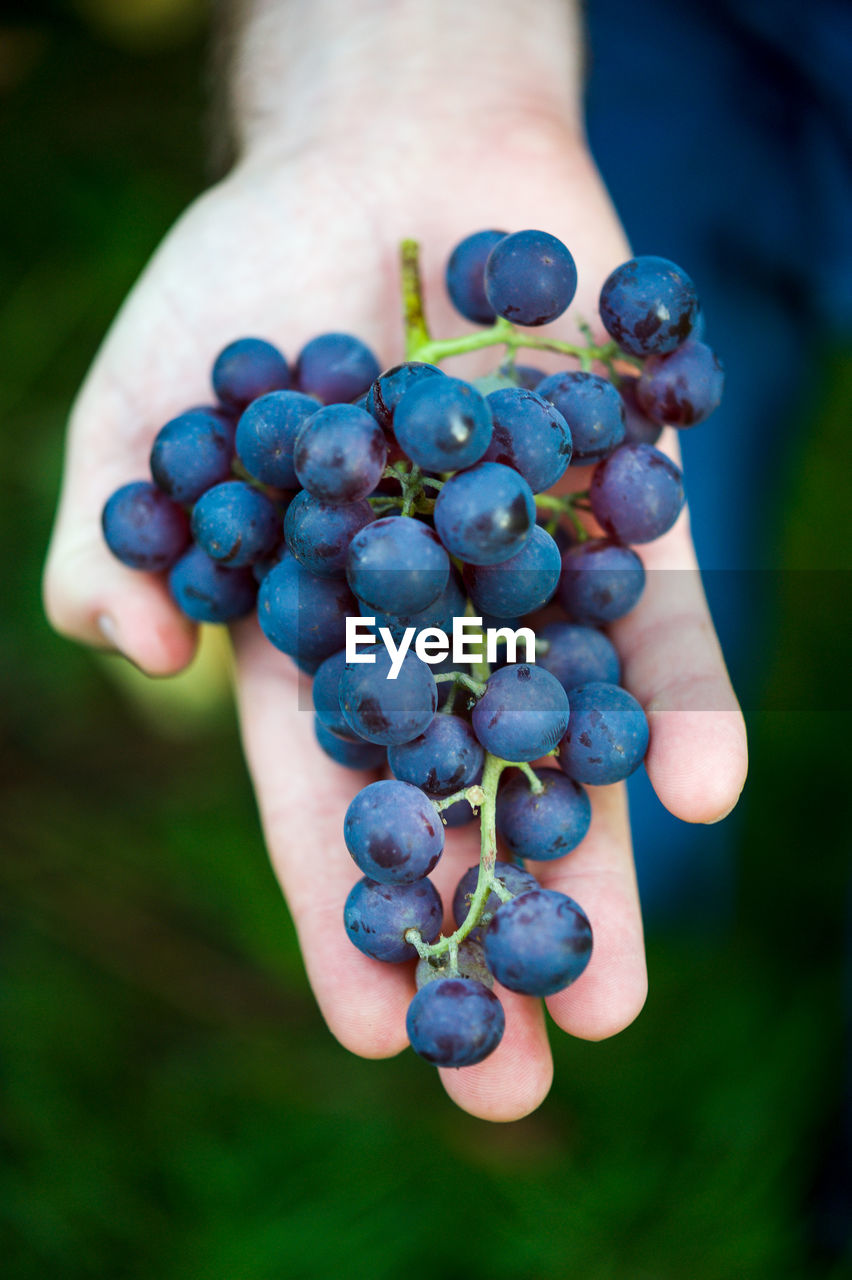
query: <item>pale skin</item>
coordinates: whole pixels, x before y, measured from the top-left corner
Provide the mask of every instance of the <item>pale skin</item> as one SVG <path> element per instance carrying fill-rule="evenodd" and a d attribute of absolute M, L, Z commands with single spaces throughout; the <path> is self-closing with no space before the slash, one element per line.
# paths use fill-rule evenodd
<path fill-rule="evenodd" d="M 373 0 L 358 6 L 248 4 L 237 38 L 233 98 L 241 155 L 229 175 L 189 207 L 155 254 L 108 333 L 72 409 L 62 494 L 45 575 L 45 606 L 56 629 L 87 644 L 116 649 L 154 676 L 177 672 L 193 658 L 196 631 L 175 609 L 161 580 L 128 570 L 110 556 L 101 538 L 99 516 L 108 494 L 125 482 L 146 476 L 151 441 L 160 425 L 191 404 L 210 401 L 209 372 L 216 351 L 243 333 L 270 338 L 293 358 L 307 339 L 328 329 L 354 331 L 390 366 L 403 357 L 396 257 L 403 236 L 420 239 L 427 306 L 435 335 L 448 336 L 466 329 L 450 310 L 442 286 L 443 263 L 455 242 L 475 229 L 541 227 L 565 240 L 577 260 L 580 284 L 570 315 L 551 327 L 555 337 L 576 338 L 573 317 L 595 318 L 599 285 L 630 250 L 585 144 L 578 116 L 577 42 L 570 7 L 547 0 L 533 33 L 503 4 L 464 6 L 448 48 L 442 7 Z M 371 778 L 342 769 L 320 752 L 294 664 L 267 644 L 253 618 L 232 628 L 241 730 L 270 855 L 295 923 L 312 987 L 330 1029 L 345 1047 L 368 1058 L 394 1055 L 406 1047 L 405 1012 L 414 989 L 412 967 L 383 965 L 356 952 L 342 930 L 342 904 L 358 873 L 342 841 L 342 818 L 350 799 Z M 661 802 L 684 822 L 715 822 L 733 808 L 744 783 L 747 759 L 744 727 L 696 573 L 653 573 L 639 606 L 611 630 L 623 662 L 624 682 L 644 706 L 652 729 L 647 770 Z M 537 867 L 542 883 L 576 897 L 592 920 L 594 957 L 576 985 L 545 1001 L 551 1018 L 566 1033 L 595 1041 L 616 1034 L 638 1016 L 647 995 L 646 967 L 624 787 L 591 788 L 593 823 L 585 842 L 567 858 Z M 494 1121 L 519 1119 L 542 1103 L 552 1079 L 552 1065 L 542 1002 L 501 991 L 508 1027 L 498 1051 L 477 1067 L 439 1073 L 450 1098 L 471 1114 Z M 669 534 L 640 551 L 648 569 L 694 570 L 695 560 L 685 511 Z M 447 851 L 432 876 L 446 904 L 461 873 L 478 858 L 478 828 L 448 833 Z M 495 366 L 496 351 L 449 369 L 473 375 Z M 675 433 L 666 431 L 661 445 L 676 455 Z M 589 472 L 579 471 L 569 483 L 585 488 Z"/>

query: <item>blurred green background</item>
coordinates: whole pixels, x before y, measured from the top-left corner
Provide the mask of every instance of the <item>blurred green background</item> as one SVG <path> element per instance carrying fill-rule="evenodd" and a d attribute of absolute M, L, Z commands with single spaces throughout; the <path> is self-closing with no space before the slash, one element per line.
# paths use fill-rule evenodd
<path fill-rule="evenodd" d="M 227 699 L 196 674 L 169 692 L 138 678 L 118 660 L 88 654 L 50 633 L 40 611 L 39 576 L 56 496 L 67 407 L 117 306 L 171 221 L 206 182 L 202 128 L 208 59 L 202 4 L 79 0 L 79 4 L 8 4 L 0 26 L 3 182 L 0 187 L 0 398 L 4 453 L 0 714 L 3 741 L 0 866 L 0 1269 L 12 1280 L 41 1276 L 262 1280 L 343 1275 L 396 1278 L 414 1267 L 444 1277 L 718 1280 L 852 1275 L 843 1232 L 852 1209 L 840 1133 L 850 1123 L 844 1001 L 844 928 L 849 933 L 849 799 L 848 572 L 813 574 L 814 564 L 848 571 L 848 433 L 852 370 L 848 351 L 827 350 L 799 412 L 808 465 L 795 458 L 773 531 L 779 563 L 803 572 L 779 575 L 749 713 L 753 765 L 739 824 L 735 913 L 716 933 L 670 918 L 649 928 L 650 1002 L 638 1023 L 613 1041 L 593 1046 L 555 1035 L 556 1082 L 548 1102 L 530 1119 L 498 1128 L 466 1117 L 447 1101 L 433 1073 L 409 1053 L 389 1062 L 364 1062 L 345 1053 L 327 1034 L 307 989 L 289 918 L 269 869 Z"/>

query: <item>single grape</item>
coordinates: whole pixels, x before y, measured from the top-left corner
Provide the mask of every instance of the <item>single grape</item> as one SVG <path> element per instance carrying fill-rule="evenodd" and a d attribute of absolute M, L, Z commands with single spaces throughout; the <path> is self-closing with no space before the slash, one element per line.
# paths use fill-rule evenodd
<path fill-rule="evenodd" d="M 499 982 L 513 991 L 543 997 L 568 987 L 584 972 L 592 954 L 592 931 L 587 916 L 576 902 L 561 893 L 539 888 L 523 894 L 500 906 L 485 933 L 485 948 L 487 964 Z"/>
<path fill-rule="evenodd" d="M 296 438 L 307 419 L 317 412 L 319 406 L 315 398 L 292 390 L 282 390 L 268 393 L 257 398 L 244 410 L 237 424 L 235 441 L 237 454 L 249 474 L 261 482 L 278 488 L 291 489 L 299 486 L 294 466 L 294 451 Z"/>
<path fill-rule="evenodd" d="M 457 571 L 451 566 L 446 586 L 437 598 L 423 610 L 406 614 L 396 613 L 392 614 L 373 609 L 361 600 L 362 611 L 374 616 L 376 630 L 382 627 L 389 629 L 395 641 L 399 641 L 407 628 L 414 627 L 416 632 L 429 628 L 438 628 L 450 636 L 454 618 L 465 614 L 466 596 L 460 584 Z M 433 671 L 436 675 L 441 670 L 455 670 L 450 657 L 448 666 L 433 664 Z M 448 690 L 448 684 L 443 684 L 444 696 Z"/>
<path fill-rule="evenodd" d="M 214 362 L 212 373 L 212 384 L 217 397 L 225 408 L 231 411 L 241 412 L 254 399 L 273 390 L 286 389 L 290 386 L 290 372 L 285 356 L 272 344 L 259 338 L 242 338 L 231 343 L 222 350 Z"/>
<path fill-rule="evenodd" d="M 112 554 L 131 568 L 154 572 L 169 569 L 181 555 L 190 541 L 189 521 L 184 511 L 153 484 L 147 481 L 136 481 L 123 486 L 111 495 L 104 507 L 102 515 L 102 527 L 104 538 Z"/>
<path fill-rule="evenodd" d="M 351 503 L 367 497 L 374 489 L 384 469 L 387 455 L 387 443 L 383 432 L 373 417 L 364 410 L 348 404 L 332 404 L 321 409 L 305 421 L 297 437 L 294 450 L 294 469 L 301 485 L 315 497 L 329 503 Z"/>
<path fill-rule="evenodd" d="M 350 940 L 363 953 L 375 959 L 391 963 L 399 963 L 415 958 L 416 949 L 404 939 L 408 929 L 417 929 L 426 943 L 433 943 L 440 933 L 443 911 L 440 896 L 430 880 L 421 879 L 409 884 L 382 884 L 365 877 L 354 885 L 347 898 L 344 910 L 344 924 Z"/>
<path fill-rule="evenodd" d="M 317 669 L 312 686 L 312 698 L 317 719 L 327 728 L 344 737 L 351 737 L 353 732 L 344 718 L 340 707 L 339 694 L 340 679 L 346 666 L 346 654 L 344 648 L 323 660 Z"/>
<path fill-rule="evenodd" d="M 535 874 L 513 863 L 497 860 L 494 869 L 494 875 L 508 892 L 516 896 L 539 887 Z M 453 912 L 456 925 L 458 928 L 467 917 L 478 880 L 479 865 L 475 864 L 466 871 L 459 881 L 453 897 Z M 492 889 L 488 894 L 484 903 L 480 922 L 467 936 L 468 940 L 480 941 L 490 920 L 501 905 L 501 900 Z"/>
<path fill-rule="evenodd" d="M 316 498 L 305 490 L 300 490 L 289 504 L 284 521 L 284 537 L 290 551 L 310 572 L 322 577 L 344 577 L 350 545 L 354 536 L 375 519 L 372 508 L 365 499 L 345 504 L 330 504 Z"/>
<path fill-rule="evenodd" d="M 242 567 L 264 558 L 278 546 L 281 535 L 281 521 L 277 507 L 264 493 L 241 481 L 233 480 L 218 484 L 202 495 L 193 509 L 191 527 L 196 542 L 211 558 L 231 567 Z"/>
<path fill-rule="evenodd" d="M 344 718 L 353 731 L 368 741 L 390 746 L 410 741 L 425 731 L 437 710 L 437 687 L 430 667 L 409 651 L 403 660 L 396 679 L 389 679 L 391 659 L 385 648 L 378 648 L 373 663 L 348 663 L 341 677 L 339 691 L 340 703 Z"/>
<path fill-rule="evenodd" d="M 605 625 L 627 614 L 639 600 L 645 585 L 645 572 L 642 562 L 636 552 L 611 539 L 591 539 L 570 548 L 562 556 L 562 573 L 558 590 L 559 601 L 573 621 L 580 624 Z"/>
<path fill-rule="evenodd" d="M 323 751 L 335 762 L 347 768 L 366 771 L 380 769 L 386 764 L 386 753 L 383 747 L 355 738 L 341 736 L 330 729 L 317 719 L 315 723 L 316 738 Z"/>
<path fill-rule="evenodd" d="M 591 821 L 591 806 L 588 796 L 581 786 L 557 770 L 540 768 L 533 770 L 543 786 L 541 794 L 534 794 L 527 779 L 522 773 L 513 771 L 503 779 L 497 796 L 496 813 L 497 831 L 509 851 L 516 858 L 544 861 L 562 857 L 578 846 L 587 834 Z M 571 715 L 573 723 L 574 709 L 572 704 Z"/>
<path fill-rule="evenodd" d="M 457 972 L 450 974 L 447 952 L 437 957 L 426 957 L 419 959 L 415 969 L 415 982 L 418 990 L 429 983 L 451 976 L 469 978 L 481 983 L 489 989 L 493 988 L 494 979 L 487 967 L 481 942 L 471 940 L 469 935 L 459 945 L 456 956 Z"/>
<path fill-rule="evenodd" d="M 435 528 L 449 553 L 470 564 L 483 565 L 497 564 L 508 559 L 520 550 L 535 524 L 535 506 L 532 492 L 525 479 L 509 467 L 494 462 L 483 462 L 469 470 L 452 476 L 439 492 L 434 512 Z"/>
<path fill-rule="evenodd" d="M 469 785 L 480 775 L 484 761 L 484 753 L 469 724 L 458 715 L 439 713 L 433 719 L 424 732 L 406 743 L 390 747 L 388 753 L 390 768 L 396 778 L 420 788 L 432 796 L 447 797 Z"/>
<path fill-rule="evenodd" d="M 560 745 L 559 766 L 570 779 L 591 785 L 607 785 L 625 779 L 637 769 L 646 754 L 649 740 L 648 722 L 642 707 L 632 695 L 617 685 L 592 682 L 573 689 L 571 696 L 571 717 L 568 729 Z"/>
<path fill-rule="evenodd" d="M 576 371 L 553 374 L 543 380 L 536 389 L 537 394 L 553 404 L 559 411 L 570 429 L 573 451 L 570 461 L 575 466 L 589 465 L 607 456 L 624 441 L 625 419 L 623 402 L 614 386 L 604 378 L 591 373 Z"/>
<path fill-rule="evenodd" d="M 496 320 L 495 312 L 485 295 L 484 271 L 487 259 L 492 249 L 508 234 L 504 231 L 494 230 L 483 230 L 467 236 L 455 246 L 448 260 L 445 279 L 447 291 L 453 305 L 462 316 L 473 323 L 487 325 Z"/>
<path fill-rule="evenodd" d="M 538 631 L 538 638 L 548 644 L 546 652 L 537 655 L 537 663 L 556 677 L 568 695 L 578 685 L 594 681 L 617 684 L 620 680 L 620 662 L 613 644 L 603 632 L 593 627 L 557 622 L 546 625 Z"/>
<path fill-rule="evenodd" d="M 625 424 L 625 443 L 633 443 L 656 444 L 662 432 L 662 425 L 652 421 L 643 413 L 637 399 L 638 376 L 622 375 L 618 389 L 624 406 Z"/>
<path fill-rule="evenodd" d="M 351 402 L 368 392 L 371 385 L 381 372 L 379 363 L 372 351 L 358 338 L 348 333 L 332 332 L 319 335 L 307 343 L 298 357 L 297 374 L 299 387 L 302 392 L 315 396 L 325 405 Z"/>
<path fill-rule="evenodd" d="M 487 258 L 484 276 L 486 298 L 497 314 L 517 324 L 535 326 L 551 322 L 567 309 L 576 292 L 577 274 L 574 259 L 565 245 L 550 233 L 534 230 L 524 230 L 505 237 L 496 244 Z"/>
<path fill-rule="evenodd" d="M 533 366 L 508 361 L 499 367 L 498 374 L 507 379 L 516 386 L 523 390 L 534 391 L 537 386 L 546 376 L 545 371 Z"/>
<path fill-rule="evenodd" d="M 367 525 L 354 536 L 349 548 L 346 571 L 348 582 L 355 595 L 372 609 L 398 614 L 420 612 L 432 604 L 446 588 L 450 573 L 449 557 L 435 531 L 420 521 L 411 517 L 389 516 Z"/>
<path fill-rule="evenodd" d="M 698 314 L 698 300 L 694 285 L 684 271 L 669 260 L 653 256 L 641 256 L 630 260 L 614 270 L 603 284 L 599 305 L 601 319 L 607 331 L 623 350 L 634 356 L 648 356 L 672 351 L 689 337 Z"/>
<path fill-rule="evenodd" d="M 719 406 L 724 386 L 724 372 L 720 361 L 711 348 L 696 340 L 690 340 L 669 355 L 651 357 L 645 364 L 636 389 L 636 397 L 641 410 L 655 422 L 685 429 L 703 421 Z"/>
<path fill-rule="evenodd" d="M 392 431 L 395 411 L 399 402 L 409 389 L 426 379 L 439 375 L 444 376 L 442 370 L 437 366 L 427 363 L 415 361 L 410 361 L 395 366 L 383 373 L 372 383 L 366 398 L 365 407 L 388 434 Z"/>
<path fill-rule="evenodd" d="M 572 435 L 563 415 L 554 405 L 536 392 L 519 388 L 496 390 L 488 395 L 487 401 L 493 417 L 493 435 L 483 459 L 512 467 L 524 477 L 534 493 L 542 492 L 556 483 L 565 472 L 572 458 Z"/>
<path fill-rule="evenodd" d="M 344 821 L 344 839 L 351 856 L 364 874 L 382 884 L 408 884 L 427 876 L 440 859 L 444 846 L 444 829 L 434 805 L 418 787 L 396 780 L 386 780 L 371 784 L 358 793 L 348 807 Z"/>
<path fill-rule="evenodd" d="M 344 647 L 346 617 L 357 614 L 357 604 L 344 581 L 317 577 L 304 568 L 289 552 L 285 552 L 280 561 L 263 579 L 258 595 L 258 620 L 265 635 L 275 647 L 292 656 L 319 662 Z"/>
<path fill-rule="evenodd" d="M 486 750 L 505 760 L 527 762 L 537 759 L 555 748 L 568 726 L 569 710 L 568 699 L 557 679 L 547 671 L 534 665 L 510 664 L 494 672 L 488 680 L 486 690 L 475 706 L 472 716 L 473 731 Z"/>
<path fill-rule="evenodd" d="M 397 405 L 394 417 L 394 431 L 397 441 L 413 463 L 428 471 L 439 472 L 464 470 L 479 461 L 488 449 L 492 435 L 492 417 L 488 402 L 472 385 L 459 379 L 445 377 L 421 379 L 405 393 Z"/>
<path fill-rule="evenodd" d="M 561 555 L 555 542 L 542 527 L 535 525 L 530 536 L 516 555 L 496 566 L 466 566 L 465 580 L 472 602 L 479 612 L 508 620 L 525 615 L 543 606 L 553 596 L 559 582 L 561 570 Z"/>
<path fill-rule="evenodd" d="M 151 474 L 158 487 L 176 502 L 190 504 L 196 501 L 207 489 L 229 477 L 234 454 L 234 435 L 215 411 L 199 408 L 185 412 L 165 424 L 156 435 L 150 455 Z"/>
<path fill-rule="evenodd" d="M 644 543 L 654 540 L 671 528 L 683 508 L 685 498 L 681 471 L 667 456 L 652 446 L 641 444 L 625 444 L 595 469 L 590 488 L 590 503 L 596 519 L 606 531 L 623 542 Z"/>
<path fill-rule="evenodd" d="M 438 1067 L 467 1067 L 480 1062 L 495 1050 L 505 1030 L 505 1016 L 498 997 L 481 982 L 461 977 L 447 977 L 428 983 L 417 992 L 408 1009 L 406 1020 L 406 1029 L 412 1047 L 417 1054 Z"/>
<path fill-rule="evenodd" d="M 172 597 L 186 616 L 197 622 L 224 623 L 249 614 L 254 607 L 257 593 L 257 583 L 250 568 L 231 568 L 211 559 L 200 547 L 193 545 L 174 565 L 169 576 L 169 587 Z"/>

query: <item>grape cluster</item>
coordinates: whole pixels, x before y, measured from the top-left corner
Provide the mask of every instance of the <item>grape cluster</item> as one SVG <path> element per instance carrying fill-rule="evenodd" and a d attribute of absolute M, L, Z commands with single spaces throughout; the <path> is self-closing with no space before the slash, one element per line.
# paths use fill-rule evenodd
<path fill-rule="evenodd" d="M 191 408 L 160 428 L 150 455 L 151 478 L 127 484 L 109 498 L 103 512 L 104 537 L 113 554 L 133 568 L 167 574 L 173 600 L 195 622 L 227 622 L 255 610 L 266 638 L 312 676 L 316 736 L 323 751 L 345 768 L 391 772 L 361 789 L 344 816 L 343 839 L 361 874 L 345 903 L 344 928 L 359 951 L 386 964 L 420 960 L 406 1027 L 416 1053 L 438 1066 L 468 1067 L 492 1053 L 504 1032 L 504 1014 L 493 983 L 533 996 L 550 996 L 580 978 L 592 953 L 592 927 L 580 904 L 544 888 L 523 864 L 562 858 L 582 843 L 592 819 L 587 787 L 619 782 L 639 767 L 648 747 L 648 723 L 640 705 L 620 684 L 619 659 L 603 628 L 632 609 L 644 591 L 644 569 L 634 546 L 660 537 L 675 523 L 685 500 L 680 470 L 656 445 L 662 426 L 688 427 L 708 417 L 722 394 L 722 367 L 699 336 L 700 308 L 693 284 L 681 269 L 662 258 L 638 257 L 612 271 L 600 294 L 599 314 L 609 340 L 575 345 L 515 329 L 545 324 L 563 314 L 575 296 L 577 269 L 566 245 L 544 231 L 476 232 L 455 247 L 447 265 L 446 288 L 459 313 L 485 330 L 456 339 L 432 341 L 423 314 L 415 245 L 402 246 L 408 360 L 383 372 L 375 355 L 354 335 L 327 332 L 309 341 L 292 366 L 269 341 L 243 337 L 222 350 L 212 368 L 215 405 Z M 452 901 L 456 929 L 442 934 L 443 904 L 429 876 L 443 854 L 446 828 L 470 822 L 480 813 L 481 861 L 463 875 Z M 497 631 L 493 645 L 457 664 L 434 646 L 465 616 Z M 475 383 L 447 375 L 438 365 L 443 358 L 492 344 L 507 349 L 495 375 Z M 345 649 L 348 618 L 371 619 L 387 641 L 356 661 Z M 551 375 L 516 361 L 520 347 L 560 352 L 572 366 Z M 560 497 L 545 493 L 571 468 L 593 466 L 589 488 Z M 525 629 L 535 648 L 519 661 L 509 633 Z M 498 838 L 509 861 L 497 860 Z"/>

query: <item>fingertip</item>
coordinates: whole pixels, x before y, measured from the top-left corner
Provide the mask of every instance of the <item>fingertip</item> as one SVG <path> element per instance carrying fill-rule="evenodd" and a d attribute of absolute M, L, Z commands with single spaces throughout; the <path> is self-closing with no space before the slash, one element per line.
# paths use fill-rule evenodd
<path fill-rule="evenodd" d="M 590 969 L 574 985 L 548 998 L 546 1002 L 549 1012 L 559 1026 L 577 1038 L 592 1041 L 605 1040 L 625 1030 L 639 1016 L 647 1000 L 648 990 L 647 968 L 642 954 L 637 953 L 630 956 L 627 964 L 620 958 L 614 963 L 608 958 L 594 969 Z"/>
<path fill-rule="evenodd" d="M 743 718 L 739 710 L 685 710 L 650 711 L 649 718 L 651 735 L 646 767 L 656 794 L 666 808 L 679 819 L 692 823 L 712 824 L 727 816 L 736 805 L 746 780 L 748 764 L 747 738 Z"/>
<path fill-rule="evenodd" d="M 496 1050 L 478 1065 L 455 1069 L 443 1068 L 438 1071 L 449 1098 L 462 1109 L 477 1118 L 498 1123 L 506 1123 L 522 1119 L 538 1108 L 546 1098 L 553 1080 L 553 1062 L 540 1002 L 497 988 L 506 1014 L 506 1031 Z"/>

